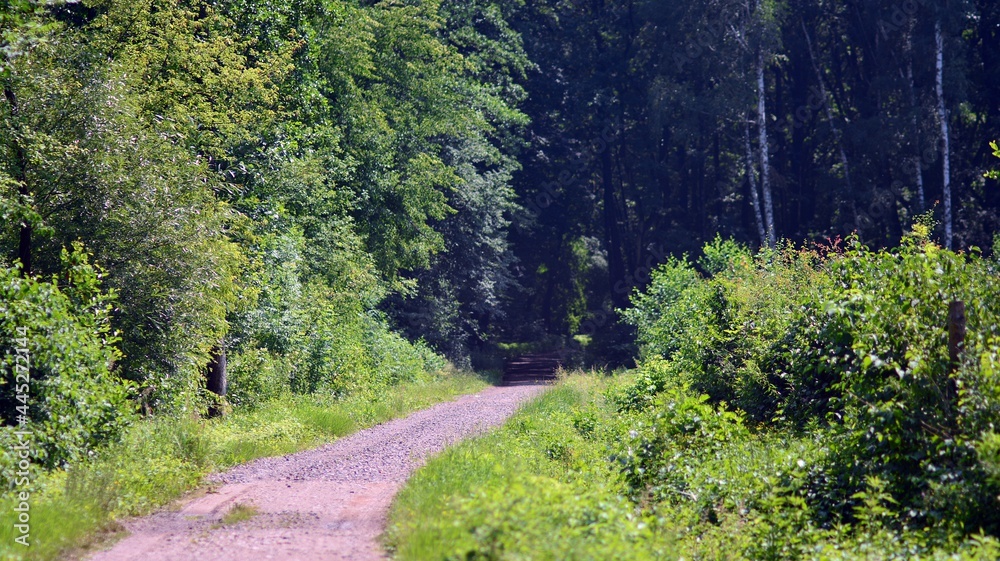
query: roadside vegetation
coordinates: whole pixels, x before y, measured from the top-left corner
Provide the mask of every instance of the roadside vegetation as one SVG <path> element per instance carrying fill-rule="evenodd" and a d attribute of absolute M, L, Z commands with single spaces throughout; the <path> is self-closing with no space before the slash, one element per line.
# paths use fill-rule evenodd
<path fill-rule="evenodd" d="M 672 559 L 996 559 L 1000 554 L 1000 447 L 995 424 L 1000 415 L 1000 290 L 994 281 L 1000 267 L 996 259 L 945 250 L 929 241 L 930 223 L 918 221 L 899 249 L 873 250 L 853 239 L 805 248 L 785 246 L 756 253 L 723 239 L 706 245 L 699 260 L 673 259 L 655 271 L 648 291 L 633 296 L 634 308 L 624 314 L 636 326 L 642 350 L 638 369 L 614 376 L 572 375 L 494 434 L 447 451 L 418 473 L 396 503 L 387 540 L 401 559 Z M 967 334 L 957 363 L 948 352 L 949 302 L 966 305 Z"/>
<path fill-rule="evenodd" d="M 69 552 L 115 537 L 123 517 L 146 514 L 203 484 L 205 476 L 215 471 L 260 457 L 290 453 L 327 443 L 354 432 L 464 394 L 475 392 L 489 385 L 483 377 L 451 370 L 438 372 L 373 395 L 356 394 L 345 398 L 286 394 L 252 409 L 240 409 L 222 419 L 200 420 L 194 413 L 139 421 L 132 425 L 117 442 L 97 450 L 90 459 L 80 461 L 69 468 L 39 473 L 31 502 L 31 548 L 23 548 L 14 542 L 14 529 L 8 524 L 0 528 L 0 559 L 54 559 Z M 9 497 L 0 501 L 3 512 L 12 512 L 16 501 Z"/>
<path fill-rule="evenodd" d="M 299 450 L 484 385 L 478 377 L 444 371 L 468 369 L 471 347 L 482 346 L 504 314 L 500 300 L 513 281 L 506 232 L 515 197 L 510 184 L 525 117 L 516 108 L 524 93 L 515 82 L 528 65 L 517 35 L 505 23 L 510 11 L 488 2 L 229 1 L 183 0 L 0 1 L 0 381 L 0 557 L 50 557 L 123 516 L 146 512 L 198 484 L 207 472 L 256 457 Z M 5 522 L 25 520 L 21 535 Z M 14 512 L 24 495 L 31 512 Z"/>
<path fill-rule="evenodd" d="M 598 455 L 602 440 L 578 442 L 611 470 L 586 481 L 618 517 L 599 535 L 691 543 L 660 521 L 679 517 L 711 546 L 712 527 L 740 528 L 749 541 L 772 531 L 777 552 L 725 546 L 748 556 L 792 556 L 830 543 L 861 544 L 869 531 L 887 551 L 957 551 L 978 534 L 1000 535 L 997 351 L 1000 347 L 996 247 L 985 249 L 1000 227 L 1000 174 L 993 172 L 1000 126 L 1000 3 L 968 0 L 871 1 L 683 0 L 0 0 L 0 506 L 31 522 L 31 549 L 0 527 L 1 554 L 50 557 L 126 515 L 144 512 L 197 485 L 206 472 L 255 457 L 300 449 L 481 385 L 481 380 L 442 371 L 502 369 L 505 358 L 559 346 L 569 365 L 631 365 L 637 356 L 643 384 L 608 402 L 593 401 L 594 429 L 620 445 Z M 760 497 L 742 494 L 706 462 L 746 456 L 768 486 Z M 954 358 L 947 352 L 947 310 L 964 302 L 968 336 Z M 675 409 L 718 422 L 696 438 L 671 424 Z M 778 242 L 786 237 L 826 242 L 801 248 Z M 583 508 L 565 488 L 567 508 Z"/>

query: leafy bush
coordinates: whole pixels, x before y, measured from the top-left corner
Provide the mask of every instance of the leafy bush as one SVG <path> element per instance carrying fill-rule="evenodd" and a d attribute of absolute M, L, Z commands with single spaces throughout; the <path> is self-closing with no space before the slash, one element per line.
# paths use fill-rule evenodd
<path fill-rule="evenodd" d="M 1000 544 L 995 538 L 977 534 L 967 538 L 899 526 L 898 507 L 884 480 L 869 478 L 855 496 L 854 524 L 823 525 L 811 483 L 825 472 L 829 450 L 821 440 L 780 432 L 752 433 L 737 415 L 681 388 L 667 385 L 647 407 L 620 411 L 617 397 L 646 386 L 657 367 L 616 377 L 572 376 L 526 407 L 497 432 L 450 449 L 418 471 L 402 491 L 392 511 L 389 539 L 399 559 L 757 559 L 761 560 L 946 559 L 955 561 L 996 559 Z"/>
<path fill-rule="evenodd" d="M 117 336 L 111 331 L 109 317 L 114 295 L 100 290 L 100 270 L 89 264 L 88 257 L 80 245 L 74 245 L 72 251 L 62 251 L 63 275 L 49 282 L 21 276 L 18 269 L 0 267 L 0 369 L 4 391 L 0 393 L 0 419 L 6 425 L 17 425 L 27 410 L 28 428 L 33 434 L 35 449 L 34 461 L 48 468 L 64 465 L 86 455 L 97 446 L 116 437 L 132 418 L 133 407 L 129 399 L 129 385 L 110 373 L 112 366 L 121 356 L 116 348 Z M 2 433 L 3 447 L 0 469 L 10 481 L 14 464 L 12 446 L 14 426 L 5 426 Z M 30 384 L 16 378 L 17 348 L 27 348 L 30 364 Z M 17 395 L 27 396 L 23 403 Z"/>
<path fill-rule="evenodd" d="M 819 330 L 800 330 L 799 340 L 805 342 L 790 350 L 790 363 L 802 387 L 814 396 L 824 390 L 800 373 L 834 366 L 829 386 L 833 455 L 837 480 L 828 491 L 830 498 L 839 497 L 842 511 L 857 503 L 851 499 L 872 475 L 882 478 L 910 524 L 949 524 L 958 527 L 1000 530 L 996 487 L 988 482 L 974 448 L 986 431 L 991 431 L 1000 409 L 997 372 L 989 365 L 996 364 L 1000 326 L 1000 295 L 996 287 L 994 265 L 977 257 L 948 252 L 919 237 L 910 237 L 899 250 L 874 252 L 857 243 L 830 267 L 834 284 L 822 297 Z M 962 362 L 952 367 L 948 353 L 947 320 L 950 301 L 966 302 L 968 330 Z"/>
<path fill-rule="evenodd" d="M 752 256 L 727 242 L 709 244 L 699 265 L 713 276 L 701 278 L 686 261 L 672 261 L 655 273 L 649 292 L 634 297 L 636 308 L 627 313 L 638 328 L 647 358 L 635 385 L 620 395 L 620 411 L 651 409 L 656 415 L 628 457 L 633 487 L 657 490 L 677 486 L 670 463 L 686 453 L 666 442 L 679 437 L 670 430 L 674 408 L 709 415 L 708 402 L 699 409 L 675 390 L 687 386 L 708 396 L 711 403 L 739 411 L 753 427 L 811 430 L 827 450 L 817 468 L 798 484 L 810 516 L 818 524 L 859 523 L 857 511 L 872 480 L 879 481 L 899 524 L 962 533 L 981 528 L 994 533 L 1000 530 L 994 424 L 1000 413 L 1000 294 L 996 284 L 997 264 L 974 253 L 960 254 L 944 250 L 928 241 L 929 225 L 918 223 L 899 249 L 873 251 L 851 238 L 844 250 L 806 251 L 788 247 Z M 947 310 L 951 301 L 965 302 L 968 330 L 961 362 L 951 365 L 947 345 Z"/>
<path fill-rule="evenodd" d="M 670 383 L 676 384 L 677 375 L 671 369 L 672 363 L 659 359 L 648 359 L 637 369 L 634 381 L 620 388 L 615 388 L 614 392 L 609 396 L 619 412 L 634 411 L 640 411 L 646 409 L 652 405 L 657 395 L 664 391 Z"/>
<path fill-rule="evenodd" d="M 290 390 L 290 380 L 294 371 L 293 362 L 286 357 L 275 355 L 264 349 L 250 348 L 236 354 L 229 360 L 227 374 L 229 384 L 227 396 L 228 401 L 236 407 L 255 408 L 280 397 Z"/>
<path fill-rule="evenodd" d="M 300 283 L 293 273 L 271 263 L 268 275 L 282 280 L 262 294 L 258 310 L 238 318 L 235 337 L 236 349 L 232 366 L 232 392 L 229 401 L 238 406 L 256 406 L 288 389 L 299 394 L 326 392 L 342 396 L 357 392 L 372 396 L 390 386 L 419 379 L 444 368 L 447 362 L 420 341 L 413 343 L 392 332 L 384 319 L 371 309 L 371 304 L 348 289 L 339 290 L 335 286 L 348 281 L 312 276 L 308 282 Z M 289 269 L 298 262 L 295 252 L 285 248 L 282 254 L 291 261 Z M 342 271 L 341 274 L 361 274 L 360 271 Z M 354 265 L 342 263 L 348 270 Z"/>
<path fill-rule="evenodd" d="M 819 512 L 853 521 L 857 497 L 872 476 L 883 477 L 888 492 L 908 516 L 907 524 L 949 524 L 996 528 L 994 488 L 982 477 L 984 466 L 977 458 L 975 444 L 997 414 L 995 362 L 997 302 L 990 280 L 994 265 L 973 255 L 959 255 L 939 249 L 919 235 L 920 227 L 899 250 L 873 252 L 852 239 L 846 252 L 822 261 L 808 255 L 796 261 L 757 258 L 754 272 L 731 267 L 702 283 L 715 288 L 720 297 L 706 302 L 700 312 L 725 336 L 707 340 L 707 348 L 677 350 L 671 369 L 687 371 L 693 388 L 710 392 L 715 401 L 730 401 L 759 423 L 775 415 L 799 428 L 830 425 L 830 429 L 820 433 L 832 449 L 825 472 L 811 483 Z M 968 307 L 969 329 L 964 362 L 951 376 L 945 327 L 949 300 L 964 300 Z M 729 352 L 726 362 L 712 361 Z"/>
<path fill-rule="evenodd" d="M 653 405 L 648 418 L 641 421 L 630 432 L 625 450 L 617 456 L 623 478 L 635 499 L 649 498 L 657 502 L 667 501 L 677 497 L 691 496 L 687 488 L 689 472 L 700 457 L 716 455 L 732 443 L 748 440 L 749 434 L 738 414 L 710 405 L 707 395 L 695 396 L 682 389 L 673 389 L 661 394 Z"/>
<path fill-rule="evenodd" d="M 734 243 L 717 240 L 705 246 L 705 255 L 698 263 L 714 275 L 708 278 L 701 277 L 687 260 L 671 260 L 653 273 L 649 290 L 632 297 L 635 307 L 625 312 L 627 320 L 637 327 L 644 357 L 661 357 L 672 361 L 671 370 L 695 391 L 707 394 L 715 401 L 731 403 L 745 411 L 752 422 L 769 422 L 780 409 L 782 383 L 773 367 L 781 355 L 780 343 L 793 319 L 809 298 L 827 282 L 824 271 L 817 267 L 821 258 L 814 252 L 787 247 L 754 256 Z"/>
<path fill-rule="evenodd" d="M 390 330 L 386 324 L 372 318 L 365 333 L 365 346 L 371 357 L 374 383 L 379 386 L 390 386 L 405 382 L 413 382 L 423 377 L 428 373 L 439 371 L 445 367 L 446 362 L 421 341 L 412 343 Z"/>
<path fill-rule="evenodd" d="M 702 285 L 701 278 L 686 258 L 681 259 L 671 258 L 652 273 L 650 285 L 645 292 L 636 294 L 632 300 L 634 307 L 623 312 L 624 320 L 637 327 L 637 338 L 642 347 L 643 356 L 658 356 L 669 358 L 684 346 L 703 301 L 702 295 L 698 290 Z"/>
<path fill-rule="evenodd" d="M 697 262 L 700 268 L 710 275 L 717 275 L 732 268 L 747 268 L 753 264 L 753 255 L 749 248 L 738 243 L 731 239 L 724 240 L 718 235 L 714 240 L 705 244 L 702 249 L 702 255 Z"/>

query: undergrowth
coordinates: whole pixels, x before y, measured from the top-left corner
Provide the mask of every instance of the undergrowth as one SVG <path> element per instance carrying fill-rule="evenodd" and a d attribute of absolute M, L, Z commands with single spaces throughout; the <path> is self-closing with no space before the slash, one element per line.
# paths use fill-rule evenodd
<path fill-rule="evenodd" d="M 574 375 L 529 405 L 494 433 L 456 446 L 432 460 L 413 476 L 394 504 L 385 541 L 401 560 L 449 559 L 768 559 L 997 559 L 1000 545 L 994 538 L 975 534 L 967 539 L 920 529 L 906 529 L 895 524 L 884 482 L 874 477 L 857 497 L 856 523 L 823 527 L 814 523 L 814 513 L 801 491 L 829 450 L 812 437 L 750 431 L 741 416 L 708 403 L 708 397 L 667 382 L 648 403 L 636 402 L 636 394 L 648 394 L 651 379 L 661 378 L 663 372 L 648 366 L 621 376 Z"/>
<path fill-rule="evenodd" d="M 486 436 L 464 442 L 433 459 L 413 476 L 393 505 L 386 541 L 399 559 L 656 559 L 667 552 L 672 541 L 652 532 L 648 521 L 625 497 L 623 483 L 614 476 L 614 466 L 607 461 L 606 444 L 622 437 L 622 425 L 607 423 L 600 392 L 605 382 L 596 376 L 574 376 L 529 404 L 500 429 Z"/>
<path fill-rule="evenodd" d="M 399 500 L 389 541 L 404 559 L 639 559 L 648 558 L 797 560 L 803 559 L 1000 559 L 1000 439 L 995 421 L 1000 417 L 1000 294 L 995 281 L 1000 262 L 974 249 L 962 254 L 943 249 L 928 239 L 934 227 L 924 216 L 895 250 L 872 250 L 853 237 L 803 249 L 787 244 L 757 253 L 721 238 L 705 246 L 701 259 L 671 259 L 652 274 L 649 289 L 632 297 L 635 307 L 622 313 L 637 330 L 642 354 L 638 371 L 609 380 L 589 376 L 571 379 L 519 415 L 496 435 L 460 447 L 431 463 Z M 962 331 L 948 316 L 964 308 L 963 341 L 950 351 L 949 340 Z"/>

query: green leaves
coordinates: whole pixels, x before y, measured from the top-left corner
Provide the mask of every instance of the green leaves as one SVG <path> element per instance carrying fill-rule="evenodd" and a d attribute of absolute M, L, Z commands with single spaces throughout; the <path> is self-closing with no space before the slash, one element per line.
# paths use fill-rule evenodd
<path fill-rule="evenodd" d="M 46 418 L 48 438 L 66 430 L 65 448 L 51 441 L 49 467 L 74 460 L 114 434 L 136 404 L 125 396 L 133 381 L 148 412 L 198 409 L 206 361 L 217 346 L 230 350 L 238 405 L 252 406 L 286 391 L 376 395 L 391 385 L 419 379 L 445 364 L 426 344 L 410 342 L 390 330 L 391 319 L 377 309 L 389 294 L 420 294 L 436 322 L 406 333 L 461 352 L 471 336 L 484 336 L 489 319 L 499 317 L 502 292 L 512 284 L 505 215 L 515 208 L 509 182 L 516 165 L 512 155 L 524 117 L 514 106 L 523 96 L 514 78 L 529 66 L 517 35 L 504 21 L 514 6 L 424 3 L 325 1 L 105 0 L 70 6 L 10 0 L 0 9 L 0 79 L 5 90 L 0 106 L 0 217 L 7 226 L 0 235 L 1 266 L 19 248 L 31 251 L 34 276 L 20 285 L 12 266 L 0 277 L 26 308 L 16 313 L 46 329 L 84 333 L 75 344 L 55 336 L 52 344 L 66 346 L 69 359 L 46 347 L 54 366 L 41 377 L 59 408 Z M 59 325 L 48 325 L 40 311 L 48 305 Z M 30 226 L 30 243 L 23 243 L 21 225 Z M 76 359 L 79 375 L 67 373 Z"/>
<path fill-rule="evenodd" d="M 995 141 L 991 141 L 990 146 L 993 151 L 993 155 L 998 158 L 1000 158 L 1000 145 Z M 996 179 L 1000 179 L 1000 171 L 994 170 L 985 172 L 985 176 L 988 178 L 996 180 Z"/>
<path fill-rule="evenodd" d="M 50 2 L 39 2 L 31 0 L 3 0 L 0 4 L 0 81 L 11 76 L 13 62 L 33 46 L 45 40 L 58 27 L 58 23 L 48 18 L 46 8 L 63 5 L 66 0 L 57 0 Z"/>
<path fill-rule="evenodd" d="M 36 451 L 33 461 L 48 468 L 63 466 L 83 458 L 101 444 L 117 436 L 133 417 L 134 407 L 130 401 L 132 386 L 110 373 L 121 354 L 116 347 L 119 338 L 110 325 L 110 313 L 115 294 L 103 291 L 100 285 L 100 271 L 91 266 L 82 246 L 77 245 L 70 251 L 63 252 L 65 266 L 62 284 L 21 277 L 17 269 L 0 267 L 0 383 L 4 388 L 0 398 L 0 420 L 6 424 L 0 431 L 0 440 L 9 444 L 21 416 L 27 417 L 27 430 L 31 432 Z M 9 445 L 0 459 L 0 471 L 12 479 L 16 461 Z M 19 378 L 15 365 L 20 348 L 26 349 L 30 365 L 28 378 Z M 27 396 L 23 402 L 16 399 L 17 394 Z"/>
<path fill-rule="evenodd" d="M 928 242 L 929 226 L 919 221 L 900 249 L 875 251 L 850 238 L 845 252 L 825 255 L 790 251 L 761 254 L 751 261 L 739 256 L 724 258 L 719 243 L 708 246 L 703 263 L 714 275 L 706 280 L 678 261 L 660 269 L 646 294 L 636 295 L 630 317 L 637 325 L 647 353 L 663 353 L 669 363 L 648 362 L 643 371 L 660 372 L 739 410 L 761 427 L 809 431 L 830 449 L 821 470 L 804 481 L 811 493 L 808 507 L 819 509 L 825 521 L 857 522 L 872 531 L 897 523 L 952 531 L 959 526 L 997 528 L 994 438 L 998 402 L 996 366 L 1000 299 L 994 280 L 997 264 L 976 254 L 957 254 Z M 968 334 L 958 369 L 949 361 L 947 326 L 949 302 L 956 300 L 967 304 Z M 654 487 L 666 484 L 644 468 L 642 484 Z M 666 462 L 672 453 L 652 450 L 647 462 Z M 672 414 L 676 405 L 656 403 L 657 416 Z M 687 434 L 681 429 L 662 440 L 683 442 Z M 649 384 L 650 396 L 663 390 Z M 624 404 L 642 401 L 629 397 Z"/>

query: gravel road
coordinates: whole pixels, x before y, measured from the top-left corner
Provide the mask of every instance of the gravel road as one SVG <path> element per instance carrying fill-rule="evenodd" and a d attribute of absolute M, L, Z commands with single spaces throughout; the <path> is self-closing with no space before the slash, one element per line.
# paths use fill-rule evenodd
<path fill-rule="evenodd" d="M 514 385 L 487 389 L 360 432 L 323 447 L 292 455 L 258 460 L 214 476 L 221 484 L 216 490 L 185 502 L 177 509 L 126 522 L 130 536 L 90 558 L 95 561 L 145 560 L 214 561 L 353 559 L 358 560 L 386 558 L 376 538 L 382 533 L 391 501 L 411 472 L 429 457 L 453 443 L 503 423 L 524 402 L 544 390 L 542 385 Z M 237 503 L 257 509 L 253 518 L 234 524 L 221 524 L 222 519 Z"/>

